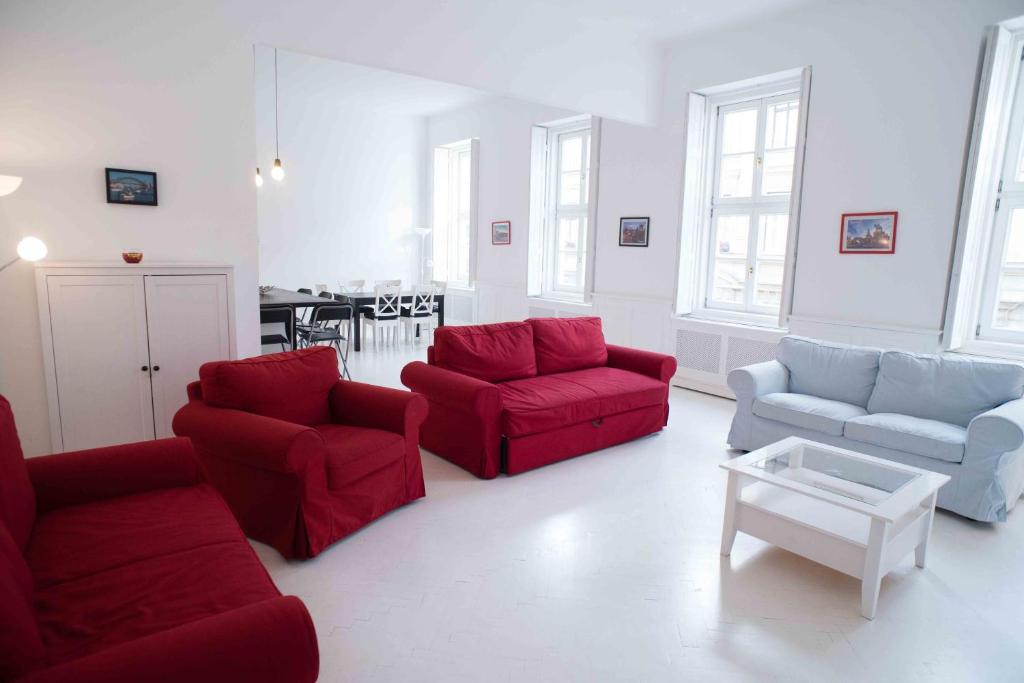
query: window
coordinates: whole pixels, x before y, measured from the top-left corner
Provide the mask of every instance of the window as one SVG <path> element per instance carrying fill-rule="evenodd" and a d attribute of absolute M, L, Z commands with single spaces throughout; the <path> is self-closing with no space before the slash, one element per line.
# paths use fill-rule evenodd
<path fill-rule="evenodd" d="M 789 220 L 789 203 L 792 184 L 799 112 L 799 93 L 792 92 L 716 106 L 714 121 L 713 189 L 709 209 L 710 230 L 709 252 L 705 308 L 777 315 L 780 307 Z"/>
<path fill-rule="evenodd" d="M 592 157 L 596 148 L 594 139 L 595 122 L 588 116 L 535 128 L 531 184 L 530 267 L 531 295 L 563 299 L 585 299 L 590 279 L 593 259 L 593 236 L 590 228 L 595 207 L 593 199 Z"/>
<path fill-rule="evenodd" d="M 472 282 L 473 231 L 475 207 L 474 140 L 465 140 L 434 148 L 433 193 L 432 271 L 434 279 L 444 280 L 454 285 L 469 286 Z"/>
<path fill-rule="evenodd" d="M 802 143 L 805 124 L 801 105 L 809 78 L 809 68 L 691 94 L 688 121 L 686 166 L 684 177 L 684 226 L 681 245 L 677 312 L 737 322 L 782 326 L 787 310 L 787 284 L 792 277 L 791 239 L 798 221 L 799 199 L 799 169 L 803 155 Z"/>

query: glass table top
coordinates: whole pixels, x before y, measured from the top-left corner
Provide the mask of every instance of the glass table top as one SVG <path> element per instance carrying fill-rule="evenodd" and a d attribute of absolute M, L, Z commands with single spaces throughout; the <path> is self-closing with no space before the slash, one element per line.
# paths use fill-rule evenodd
<path fill-rule="evenodd" d="M 783 452 L 768 456 L 750 465 L 773 475 L 782 477 L 868 504 L 877 505 L 885 501 L 897 491 L 921 475 L 851 457 L 837 452 L 804 444 Z"/>

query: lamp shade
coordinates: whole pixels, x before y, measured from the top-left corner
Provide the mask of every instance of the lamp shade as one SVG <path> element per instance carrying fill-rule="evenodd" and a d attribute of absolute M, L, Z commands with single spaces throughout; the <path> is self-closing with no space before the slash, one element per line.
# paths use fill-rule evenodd
<path fill-rule="evenodd" d="M 16 191 L 22 182 L 22 178 L 17 176 L 4 175 L 0 175 L 0 196 L 8 195 Z"/>
<path fill-rule="evenodd" d="M 37 238 L 29 236 L 22 239 L 17 246 L 17 253 L 20 258 L 26 261 L 33 262 L 37 261 L 45 257 L 48 251 L 44 242 Z"/>

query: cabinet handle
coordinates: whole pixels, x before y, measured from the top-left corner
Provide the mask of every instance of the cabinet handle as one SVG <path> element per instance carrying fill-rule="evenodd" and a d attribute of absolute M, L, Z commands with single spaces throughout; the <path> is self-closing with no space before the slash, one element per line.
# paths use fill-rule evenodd
<path fill-rule="evenodd" d="M 154 371 L 158 371 L 160 370 L 160 366 L 158 365 L 154 365 L 153 368 Z"/>
<path fill-rule="evenodd" d="M 149 370 L 148 366 L 144 365 L 141 367 L 141 371 L 146 372 Z"/>

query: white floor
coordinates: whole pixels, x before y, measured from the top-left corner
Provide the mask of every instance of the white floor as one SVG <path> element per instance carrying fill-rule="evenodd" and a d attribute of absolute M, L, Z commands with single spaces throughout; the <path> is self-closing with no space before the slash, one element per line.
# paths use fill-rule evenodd
<path fill-rule="evenodd" d="M 733 406 L 731 401 L 672 388 L 670 425 L 661 434 L 509 478 L 483 481 L 424 451 L 427 497 L 391 514 L 308 562 L 288 563 L 268 547 L 254 544 L 281 590 L 303 598 L 317 626 L 321 658 L 321 681 L 523 681 L 1024 681 L 1024 507 L 1002 525 L 977 524 L 941 511 L 936 520 L 926 570 L 915 569 L 912 555 L 883 581 L 877 619 L 868 622 L 859 615 L 860 582 L 740 534 L 730 559 L 718 555 L 726 474 L 716 466 L 730 455 L 724 441 Z M 400 368 L 425 350 L 353 353 L 352 375 L 358 380 L 397 386 Z"/>

